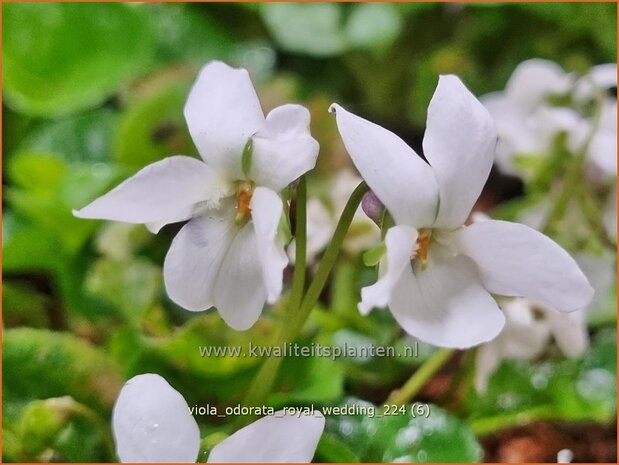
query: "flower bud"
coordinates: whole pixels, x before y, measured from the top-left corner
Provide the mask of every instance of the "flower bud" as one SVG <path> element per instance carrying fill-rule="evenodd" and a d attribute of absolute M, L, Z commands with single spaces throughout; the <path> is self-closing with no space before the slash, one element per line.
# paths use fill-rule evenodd
<path fill-rule="evenodd" d="M 384 209 L 384 205 L 382 203 L 374 193 L 374 192 L 370 190 L 363 196 L 362 201 L 362 208 L 365 214 L 380 227 L 380 224 Z"/>

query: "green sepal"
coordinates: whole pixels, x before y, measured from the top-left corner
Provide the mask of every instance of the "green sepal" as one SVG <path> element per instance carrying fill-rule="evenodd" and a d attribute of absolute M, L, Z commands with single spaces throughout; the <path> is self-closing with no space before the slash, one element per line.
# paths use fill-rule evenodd
<path fill-rule="evenodd" d="M 242 168 L 243 172 L 246 177 L 248 177 L 251 170 L 253 154 L 253 139 L 250 137 L 244 147 L 241 160 Z"/>
<path fill-rule="evenodd" d="M 374 266 L 378 264 L 386 252 L 386 246 L 384 242 L 382 242 L 377 245 L 363 253 L 363 263 L 367 266 Z"/>

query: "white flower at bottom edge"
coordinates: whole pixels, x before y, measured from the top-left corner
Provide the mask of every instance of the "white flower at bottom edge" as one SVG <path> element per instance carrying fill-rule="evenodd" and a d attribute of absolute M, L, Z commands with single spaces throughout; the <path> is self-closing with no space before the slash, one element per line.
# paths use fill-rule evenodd
<path fill-rule="evenodd" d="M 155 374 L 142 374 L 131 379 L 124 385 L 114 406 L 112 423 L 117 452 L 121 462 L 140 462 L 145 463 L 168 462 L 196 462 L 200 447 L 200 432 L 185 400 L 164 378 Z M 218 444 L 211 450 L 208 461 L 217 463 L 228 462 L 293 462 L 300 463 L 311 462 L 325 425 L 325 418 L 318 412 L 313 415 L 289 415 L 280 411 L 271 416 L 264 417 L 239 430 Z"/>
<path fill-rule="evenodd" d="M 173 156 L 149 165 L 111 191 L 74 213 L 77 217 L 145 224 L 155 233 L 165 224 L 189 220 L 173 241 L 164 262 L 164 277 L 167 293 L 173 301 L 190 311 L 202 311 L 214 306 L 228 325 L 242 331 L 252 326 L 260 315 L 265 302 L 274 303 L 282 291 L 283 271 L 288 262 L 278 230 L 283 204 L 277 192 L 315 166 L 319 146 L 309 133 L 310 112 L 300 105 L 283 105 L 272 110 L 265 118 L 256 94 L 246 70 L 232 68 L 220 62 L 211 62 L 202 69 L 189 95 L 184 111 L 189 131 L 204 161 L 185 156 Z"/>
<path fill-rule="evenodd" d="M 463 226 L 488 177 L 494 158 L 496 135 L 489 113 L 455 76 L 442 76 L 430 104 L 423 147 L 428 164 L 395 134 L 353 114 L 334 104 L 330 109 L 336 113 L 338 127 L 346 148 L 359 172 L 393 217 L 395 224 L 385 235 L 386 253 L 379 267 L 380 279 L 373 285 L 363 289 L 359 309 L 365 314 L 375 307 L 388 306 L 398 323 L 411 335 L 436 346 L 464 348 L 488 341 L 497 336 L 504 324 L 505 318 L 491 294 L 527 297 L 543 305 L 567 312 L 585 307 L 593 297 L 593 290 L 577 264 L 567 252 L 546 236 L 524 225 L 502 221 L 485 221 Z"/>
<path fill-rule="evenodd" d="M 563 354 L 569 357 L 576 357 L 582 355 L 588 347 L 589 339 L 586 322 L 586 312 L 582 310 L 567 314 L 542 306 L 537 305 L 529 300 L 521 298 L 503 300 L 501 307 L 506 316 L 506 324 L 501 333 L 493 340 L 480 346 L 476 355 L 475 370 L 475 386 L 477 391 L 481 393 L 486 391 L 490 376 L 504 359 L 531 360 L 542 354 L 552 337 Z"/>

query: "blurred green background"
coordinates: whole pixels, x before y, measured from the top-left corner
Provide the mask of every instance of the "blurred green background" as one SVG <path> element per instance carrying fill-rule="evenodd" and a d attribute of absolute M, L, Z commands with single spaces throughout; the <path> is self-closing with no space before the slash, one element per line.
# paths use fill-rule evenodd
<path fill-rule="evenodd" d="M 248 333 L 228 330 L 214 311 L 192 315 L 169 301 L 162 286 L 161 264 L 178 225 L 167 226 L 155 237 L 142 227 L 76 219 L 70 214 L 143 166 L 171 154 L 196 154 L 183 121 L 182 107 L 198 68 L 213 58 L 250 70 L 265 111 L 284 102 L 302 102 L 312 111 L 312 132 L 322 146 L 314 185 L 349 163 L 327 107 L 333 100 L 403 136 L 413 146 L 420 145 L 427 106 L 440 73 L 457 73 L 476 96 L 501 89 L 517 64 L 531 57 L 551 58 L 569 71 L 586 72 L 591 65 L 616 61 L 616 4 L 491 4 L 379 3 L 253 4 L 154 4 L 2 3 L 3 158 L 3 294 L 3 461 L 116 461 L 109 432 L 111 408 L 122 382 L 137 373 L 160 372 L 191 404 L 233 405 L 239 402 L 261 360 L 222 358 L 208 361 L 199 357 L 197 345 L 269 344 L 281 309 L 266 313 Z M 500 460 L 501 435 L 476 438 L 474 420 L 527 413 L 544 408 L 567 426 L 560 432 L 567 438 L 586 437 L 600 445 L 582 452 L 582 459 L 612 461 L 617 448 L 612 423 L 616 415 L 616 339 L 613 301 L 609 320 L 592 327 L 592 347 L 583 358 L 567 360 L 554 352 L 538 363 L 504 363 L 491 381 L 489 392 L 481 399 L 470 388 L 470 357 L 461 357 L 458 379 L 466 388 L 454 396 L 437 381 L 423 392 L 423 399 L 443 405 L 432 409 L 432 423 L 401 417 L 375 419 L 331 418 L 315 459 L 319 461 L 453 461 Z M 379 404 L 433 349 L 420 345 L 420 358 L 413 361 L 378 359 L 286 361 L 270 405 L 336 404 L 361 399 Z M 357 257 L 344 257 L 319 307 L 314 312 L 300 343 L 408 344 L 387 312 L 376 312 L 363 319 L 355 311 L 359 287 L 373 278 Z M 233 424 L 200 418 L 205 451 Z M 512 179 L 496 186 L 502 197 L 522 192 Z M 422 440 L 401 441 L 400 432 L 415 426 Z"/>

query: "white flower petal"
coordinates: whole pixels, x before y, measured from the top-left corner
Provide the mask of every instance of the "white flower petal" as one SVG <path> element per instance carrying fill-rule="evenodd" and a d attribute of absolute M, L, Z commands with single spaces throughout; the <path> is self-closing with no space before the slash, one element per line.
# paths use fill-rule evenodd
<path fill-rule="evenodd" d="M 617 86 L 617 63 L 608 63 L 606 64 L 598 65 L 591 68 L 588 74 L 579 79 L 574 94 L 576 99 L 581 100 L 586 100 L 594 98 L 596 93 L 600 90 L 605 91 Z"/>
<path fill-rule="evenodd" d="M 563 311 L 572 311 L 586 307 L 593 297 L 593 289 L 573 258 L 563 249 L 549 238 L 525 225 L 501 221 L 487 221 L 472 224 L 459 230 L 456 238 L 460 251 L 470 257 L 476 262 L 485 286 L 492 293 L 509 296 L 523 296 L 543 305 Z"/>
<path fill-rule="evenodd" d="M 438 187 L 431 167 L 426 163 L 401 139 L 393 133 L 379 126 L 349 112 L 337 104 L 330 106 L 330 112 L 335 112 L 338 128 L 346 148 L 360 174 L 393 216 L 397 224 L 404 224 L 419 227 L 430 226 L 435 218 L 438 205 Z"/>
<path fill-rule="evenodd" d="M 305 463 L 311 462 L 325 425 L 325 419 L 318 411 L 312 415 L 304 415 L 298 416 L 288 414 L 284 415 L 282 411 L 278 411 L 272 416 L 264 417 L 241 429 L 214 447 L 208 458 L 209 463 Z"/>
<path fill-rule="evenodd" d="M 509 298 L 506 303 L 500 304 L 506 318 L 506 324 L 504 329 L 498 337 L 493 341 L 500 344 L 501 352 L 503 358 L 530 360 L 540 355 L 548 343 L 550 338 L 550 328 L 544 318 L 537 319 L 534 313 L 534 304 L 528 300 L 523 298 Z"/>
<path fill-rule="evenodd" d="M 214 298 L 214 304 L 221 316 L 230 327 L 239 331 L 248 329 L 256 322 L 261 313 L 267 297 L 267 291 L 264 281 L 261 261 L 257 249 L 258 245 L 255 232 L 251 223 L 247 223 L 238 232 L 228 250 L 219 270 L 213 290 Z"/>
<path fill-rule="evenodd" d="M 191 217 L 197 204 L 201 202 L 218 202 L 227 189 L 212 170 L 204 162 L 185 156 L 172 156 L 147 166 L 112 190 L 83 208 L 72 213 L 81 218 L 102 219 L 132 223 L 158 223 L 159 227 L 169 223 L 184 221 Z"/>
<path fill-rule="evenodd" d="M 617 177 L 617 107 L 616 100 L 611 101 L 610 99 L 603 104 L 600 119 L 600 127 L 594 135 L 590 143 L 588 150 L 588 155 L 593 164 L 601 170 L 606 175 L 610 177 Z"/>
<path fill-rule="evenodd" d="M 500 299 L 502 309 L 506 318 L 505 326 L 499 335 L 493 340 L 481 346 L 478 351 L 476 359 L 475 385 L 477 390 L 482 393 L 486 390 L 488 381 L 492 373 L 503 359 L 509 359 L 530 360 L 540 355 L 546 347 L 550 338 L 550 329 L 548 324 L 543 318 L 539 319 L 535 317 L 531 302 L 522 298 L 510 298 L 508 299 Z"/>
<path fill-rule="evenodd" d="M 169 462 L 195 463 L 200 448 L 200 433 L 197 423 L 190 413 L 186 402 L 183 397 L 160 376 L 155 374 L 143 374 L 130 379 L 122 388 L 113 410 L 112 426 L 118 454 L 121 462 L 141 462 L 146 463 Z"/>
<path fill-rule="evenodd" d="M 491 376 L 501 361 L 501 357 L 500 348 L 496 345 L 496 339 L 479 347 L 475 356 L 475 370 L 474 383 L 476 391 L 482 394 L 487 391 L 488 383 Z"/>
<path fill-rule="evenodd" d="M 615 253 L 606 251 L 599 255 L 594 255 L 590 253 L 583 253 L 575 254 L 574 258 L 594 289 L 594 298 L 587 308 L 587 310 L 590 314 L 599 311 L 605 311 L 603 306 L 609 299 L 609 293 L 616 279 L 616 257 Z"/>
<path fill-rule="evenodd" d="M 563 132 L 567 133 L 569 146 L 575 152 L 581 150 L 582 146 L 586 139 L 587 135 L 590 131 L 590 124 L 576 111 L 570 108 L 554 107 L 546 105 L 541 105 L 530 118 L 530 132 L 534 133 L 539 143 L 537 149 L 546 153 L 551 151 L 553 141 L 559 133 Z"/>
<path fill-rule="evenodd" d="M 513 104 L 507 95 L 502 91 L 496 91 L 484 95 L 479 98 L 480 101 L 495 120 L 499 120 L 507 118 L 512 118 L 514 115 L 514 111 Z"/>
<path fill-rule="evenodd" d="M 425 342 L 442 347 L 467 348 L 494 339 L 504 325 L 505 319 L 494 299 L 483 287 L 473 263 L 466 257 L 460 256 L 454 257 L 447 254 L 443 246 L 430 246 L 427 269 L 421 271 L 416 263 L 414 273 L 411 267 L 406 268 L 392 293 L 389 308 L 402 328 L 413 336 Z"/>
<path fill-rule="evenodd" d="M 319 144 L 311 135 L 309 130 L 310 118 L 309 112 L 304 106 L 288 104 L 273 109 L 266 117 L 266 127 L 253 137 L 253 150 L 250 173 L 249 177 L 259 185 L 267 186 L 274 190 L 279 191 L 308 171 L 314 168 L 319 150 Z"/>
<path fill-rule="evenodd" d="M 245 69 L 236 69 L 218 61 L 213 61 L 203 67 L 191 90 L 184 109 L 185 119 L 194 142 L 205 162 L 222 176 L 229 180 L 243 179 L 241 160 L 245 145 L 253 135 L 264 127 L 264 116 L 257 96 L 248 73 Z"/>
<path fill-rule="evenodd" d="M 588 76 L 593 83 L 600 89 L 606 90 L 617 86 L 617 63 L 608 63 L 594 66 L 589 70 Z"/>
<path fill-rule="evenodd" d="M 548 143 L 554 135 L 543 131 L 539 127 L 539 121 L 546 107 L 544 106 L 523 113 L 516 103 L 511 100 L 506 92 L 496 92 L 481 96 L 480 100 L 489 112 L 494 121 L 498 137 L 496 149 L 496 163 L 503 172 L 522 177 L 521 169 L 514 162 L 514 154 L 521 154 L 534 155 L 546 151 Z"/>
<path fill-rule="evenodd" d="M 179 305 L 190 311 L 200 311 L 208 309 L 214 305 L 213 288 L 223 260 L 237 232 L 237 227 L 234 222 L 233 205 L 230 201 L 225 201 L 221 210 L 210 211 L 205 214 L 190 221 L 183 227 L 174 239 L 164 261 L 164 278 L 166 290 L 170 298 Z"/>
<path fill-rule="evenodd" d="M 254 192 L 250 203 L 258 255 L 262 268 L 264 283 L 267 289 L 267 299 L 269 303 L 274 304 L 281 294 L 283 283 L 283 272 L 288 263 L 288 258 L 281 243 L 278 239 L 278 231 L 279 221 L 282 214 L 282 201 L 276 192 L 264 187 L 257 187 Z"/>
<path fill-rule="evenodd" d="M 523 62 L 514 70 L 506 86 L 506 92 L 511 100 L 524 111 L 530 111 L 545 100 L 549 96 L 555 94 L 563 94 L 569 90 L 573 80 L 571 76 L 565 73 L 561 67 L 555 63 L 551 61 L 540 59 L 531 59 Z"/>
<path fill-rule="evenodd" d="M 468 90 L 455 75 L 440 76 L 438 85 L 428 108 L 426 132 L 423 141 L 424 153 L 433 170 L 438 181 L 440 194 L 439 209 L 435 223 L 437 227 L 455 228 L 463 224 L 480 194 L 487 179 L 494 160 L 496 141 L 496 134 L 493 122 L 487 110 Z"/>
<path fill-rule="evenodd" d="M 617 151 L 617 135 L 607 131 L 602 132 L 600 131 L 594 135 L 590 143 L 588 152 L 590 159 L 606 176 L 613 177 L 617 176 L 617 161 L 616 157 Z"/>
<path fill-rule="evenodd" d="M 145 225 L 148 231 L 154 234 L 156 234 L 168 223 L 164 222 L 147 222 L 149 223 L 145 223 Z M 189 216 L 188 218 L 185 219 L 189 219 Z"/>
<path fill-rule="evenodd" d="M 567 314 L 551 309 L 545 309 L 545 318 L 556 342 L 561 351 L 568 357 L 576 357 L 580 356 L 585 352 L 589 345 L 589 337 L 586 324 L 584 311 L 578 311 Z"/>
<path fill-rule="evenodd" d="M 359 304 L 359 309 L 362 314 L 366 315 L 374 308 L 387 307 L 393 289 L 399 281 L 402 274 L 406 268 L 411 266 L 411 255 L 418 236 L 418 232 L 415 228 L 407 226 L 394 226 L 388 230 L 385 237 L 386 253 L 386 257 L 380 264 L 381 277 L 376 283 L 361 290 L 361 301 Z"/>

